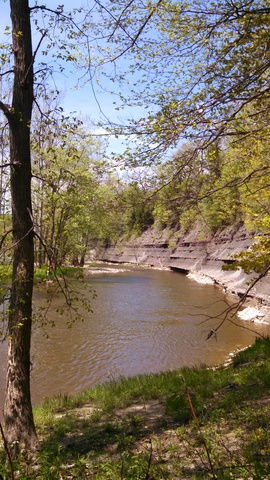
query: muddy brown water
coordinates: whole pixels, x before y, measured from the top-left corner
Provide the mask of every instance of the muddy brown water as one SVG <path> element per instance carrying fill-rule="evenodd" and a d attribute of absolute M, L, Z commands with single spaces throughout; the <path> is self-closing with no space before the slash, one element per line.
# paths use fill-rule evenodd
<path fill-rule="evenodd" d="M 43 399 L 61 393 L 75 394 L 93 386 L 98 383 L 124 376 L 165 371 L 184 366 L 193 366 L 202 364 L 213 365 L 225 362 L 231 352 L 249 345 L 254 341 L 256 334 L 240 326 L 246 326 L 264 334 L 270 334 L 270 325 L 256 325 L 236 319 L 236 325 L 226 322 L 218 332 L 217 338 L 206 339 L 211 328 L 215 328 L 220 320 L 212 319 L 205 321 L 205 315 L 216 317 L 226 308 L 224 294 L 217 286 L 200 284 L 182 274 L 176 272 L 125 266 L 100 265 L 87 273 L 87 281 L 95 289 L 97 296 L 92 303 L 93 313 L 88 313 L 84 322 L 79 322 L 70 329 L 66 327 L 65 318 L 52 311 L 49 316 L 55 323 L 55 327 L 47 329 L 48 338 L 38 329 L 34 330 L 32 344 L 32 396 L 34 405 Z M 3 405 L 5 379 L 6 344 L 0 346 L 0 401 Z M 46 291 L 35 292 L 35 304 L 46 305 Z"/>

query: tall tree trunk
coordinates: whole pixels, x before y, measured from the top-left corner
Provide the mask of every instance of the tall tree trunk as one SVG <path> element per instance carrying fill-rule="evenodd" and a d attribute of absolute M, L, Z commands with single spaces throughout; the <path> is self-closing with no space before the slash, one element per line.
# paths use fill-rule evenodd
<path fill-rule="evenodd" d="M 37 437 L 33 417 L 30 393 L 30 353 L 32 310 L 32 300 L 34 261 L 33 227 L 31 197 L 31 167 L 30 144 L 30 128 L 33 100 L 33 59 L 31 38 L 30 11 L 27 0 L 10 0 L 10 8 L 12 24 L 14 63 L 14 76 L 12 110 L 5 112 L 9 122 L 10 130 L 11 195 L 12 201 L 13 243 L 14 250 L 12 284 L 9 319 L 9 336 L 6 391 L 4 410 L 5 429 L 8 442 L 31 450 L 37 446 Z"/>

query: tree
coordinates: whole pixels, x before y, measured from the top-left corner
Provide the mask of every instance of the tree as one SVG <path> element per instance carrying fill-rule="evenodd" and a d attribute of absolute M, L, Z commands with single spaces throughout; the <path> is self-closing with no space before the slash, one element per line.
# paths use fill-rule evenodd
<path fill-rule="evenodd" d="M 13 244 L 13 267 L 8 326 L 8 347 L 7 378 L 4 415 L 6 439 L 16 453 L 22 446 L 31 451 L 37 447 L 37 437 L 33 417 L 30 392 L 30 357 L 32 314 L 32 300 L 34 265 L 34 229 L 31 192 L 31 125 L 33 102 L 38 103 L 37 98 L 41 96 L 45 98 L 59 94 L 57 90 L 52 94 L 48 87 L 48 78 L 54 72 L 47 62 L 41 61 L 34 74 L 34 64 L 42 42 L 47 39 L 43 52 L 45 57 L 52 51 L 50 60 L 58 63 L 61 72 L 64 68 L 63 63 L 76 62 L 80 36 L 87 45 L 87 41 L 82 17 L 79 29 L 74 19 L 75 11 L 70 14 L 64 14 L 62 5 L 55 11 L 43 5 L 30 8 L 27 0 L 9 0 L 12 29 L 12 45 L 2 45 L 1 60 L 1 78 L 9 83 L 9 78 L 13 78 L 11 106 L 4 93 L 0 101 L 0 108 L 8 123 L 10 135 L 10 157 L 9 161 L 10 171 Z M 34 24 L 40 38 L 33 52 L 30 16 L 37 11 L 42 12 L 44 21 L 39 25 L 38 20 Z M 13 56 L 13 65 L 10 66 L 10 60 Z M 43 28 L 46 20 L 48 28 Z M 57 36 L 57 29 L 61 37 Z M 2 72 L 5 66 L 6 71 Z"/>
<path fill-rule="evenodd" d="M 203 174 L 205 167 L 203 164 L 202 158 L 196 150 L 193 144 L 185 144 L 173 154 L 171 158 L 159 166 L 156 191 L 157 190 L 154 210 L 155 220 L 158 226 L 173 228 L 177 230 L 180 226 L 182 231 L 188 230 L 196 215 L 196 207 L 203 184 L 204 175 Z"/>
<path fill-rule="evenodd" d="M 31 404 L 30 391 L 30 355 L 33 277 L 34 271 L 34 240 L 31 196 L 31 165 L 30 142 L 30 129 L 33 100 L 33 85 L 34 81 L 33 66 L 33 57 L 30 20 L 30 12 L 27 0 L 18 1 L 10 0 L 10 9 L 12 24 L 12 44 L 14 55 L 14 75 L 12 101 L 11 107 L 0 101 L 0 106 L 9 123 L 10 135 L 10 168 L 12 211 L 13 248 L 13 267 L 8 329 L 9 333 L 7 372 L 7 383 L 4 410 L 5 426 L 9 443 L 18 442 L 28 449 L 36 448 L 37 440 Z"/>
<path fill-rule="evenodd" d="M 88 240 L 91 236 L 91 218 L 99 184 L 104 176 L 105 167 L 103 158 L 97 158 L 102 150 L 101 142 L 93 139 L 91 135 L 83 128 L 77 118 L 75 123 L 71 118 L 63 123 L 60 116 L 57 122 L 59 134 L 55 137 L 55 132 L 51 130 L 51 123 L 45 126 L 46 134 L 40 135 L 40 125 L 38 121 L 38 129 L 34 132 L 32 141 L 33 155 L 33 198 L 35 223 L 39 230 L 40 243 L 38 251 L 39 263 L 43 264 L 47 261 L 60 265 L 67 261 L 79 264 L 79 255 L 82 264 Z M 50 259 L 44 250 L 44 244 L 46 245 Z"/>
<path fill-rule="evenodd" d="M 244 142 L 231 142 L 228 149 L 227 156 L 227 179 L 232 179 L 237 187 L 240 201 L 242 217 L 245 222 L 246 228 L 252 232 L 254 236 L 254 243 L 248 251 L 241 252 L 240 254 L 235 256 L 235 262 L 230 268 L 240 267 L 247 273 L 255 272 L 260 274 L 267 273 L 270 267 L 270 208 L 269 195 L 270 173 L 269 142 L 270 120 L 269 115 L 265 115 L 260 119 L 256 119 L 256 130 L 253 125 L 253 133 L 248 136 Z M 248 117 L 242 120 L 242 125 L 246 123 L 250 124 L 252 120 Z M 250 107 L 252 111 L 252 104 Z"/>
<path fill-rule="evenodd" d="M 126 185 L 125 184 L 123 191 L 120 196 L 120 201 L 122 205 L 122 209 L 124 217 L 126 233 L 129 235 L 133 233 L 137 235 L 140 234 L 153 224 L 152 205 L 148 197 L 150 192 L 144 191 L 138 182 L 134 181 Z"/>

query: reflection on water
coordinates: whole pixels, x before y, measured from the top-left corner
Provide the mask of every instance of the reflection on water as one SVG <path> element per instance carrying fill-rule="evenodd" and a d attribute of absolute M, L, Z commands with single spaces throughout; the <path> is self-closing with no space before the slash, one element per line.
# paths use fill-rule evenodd
<path fill-rule="evenodd" d="M 54 313 L 55 327 L 48 330 L 49 338 L 45 338 L 39 329 L 34 331 L 32 345 L 33 366 L 32 377 L 32 393 L 34 403 L 60 392 L 73 394 L 96 384 L 121 375 L 128 376 L 143 373 L 157 372 L 180 367 L 184 365 L 190 366 L 205 363 L 211 365 L 224 362 L 231 351 L 248 345 L 253 342 L 255 334 L 247 330 L 227 322 L 220 330 L 217 339 L 205 340 L 210 330 L 218 325 L 214 319 L 203 322 L 205 315 L 215 316 L 224 310 L 224 296 L 218 288 L 212 285 L 201 285 L 181 274 L 175 272 L 127 267 L 107 267 L 104 271 L 101 267 L 87 275 L 87 280 L 95 289 L 97 296 L 92 303 L 93 313 L 87 313 L 87 318 L 70 329 L 65 326 L 65 319 Z M 0 385 L 3 392 L 5 369 L 5 347 L 2 346 L 1 357 Z M 256 325 L 256 330 L 270 335 L 270 326 Z M 45 293 L 35 293 L 37 304 L 45 302 Z M 235 320 L 238 324 L 243 325 L 243 321 Z"/>

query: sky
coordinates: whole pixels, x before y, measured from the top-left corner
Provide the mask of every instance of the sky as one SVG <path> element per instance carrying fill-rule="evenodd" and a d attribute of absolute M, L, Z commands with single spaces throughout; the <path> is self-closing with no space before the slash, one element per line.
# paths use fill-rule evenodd
<path fill-rule="evenodd" d="M 117 97 L 103 91 L 101 93 L 95 84 L 95 81 L 86 83 L 82 88 L 77 89 L 75 86 L 78 80 L 79 72 L 71 74 L 67 69 L 65 74 L 56 74 L 55 78 L 57 87 L 61 92 L 61 106 L 63 106 L 65 113 L 75 112 L 78 117 L 90 119 L 93 124 L 98 124 L 99 121 L 105 120 L 104 114 L 110 121 L 119 123 L 124 118 L 128 116 L 129 112 L 127 111 L 120 114 L 113 102 L 117 101 Z M 0 0 L 0 44 L 5 27 L 10 24 L 9 7 L 9 1 L 4 0 Z M 39 2 L 35 2 L 35 0 L 29 0 L 30 7 L 37 3 L 44 4 L 49 8 L 56 9 L 59 4 L 64 3 L 67 10 L 78 7 L 80 0 L 75 1 L 71 0 L 64 2 L 53 0 L 46 0 Z M 112 151 L 116 153 L 121 153 L 123 149 L 122 139 L 110 136 L 107 152 Z M 94 134 L 104 134 L 105 130 L 97 126 L 92 126 Z M 111 89 L 113 87 L 103 77 L 103 85 L 107 88 Z M 33 42 L 38 41 L 33 38 Z M 95 95 L 93 92 L 94 87 Z"/>

